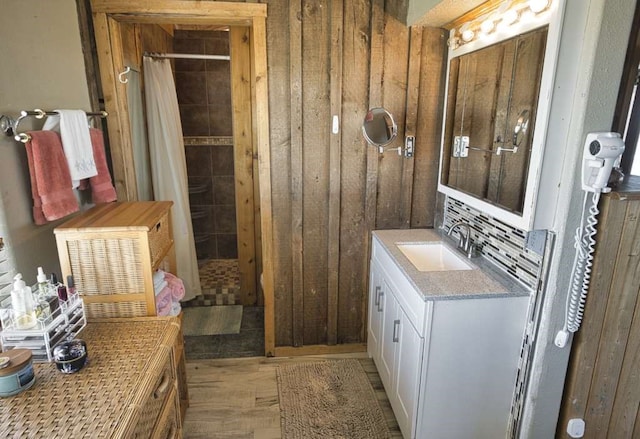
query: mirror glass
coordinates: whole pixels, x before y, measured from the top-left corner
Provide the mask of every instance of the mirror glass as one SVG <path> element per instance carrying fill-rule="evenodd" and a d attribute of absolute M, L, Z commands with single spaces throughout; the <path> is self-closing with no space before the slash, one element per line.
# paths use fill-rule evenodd
<path fill-rule="evenodd" d="M 368 143 L 375 146 L 380 147 L 386 146 L 393 141 L 397 134 L 397 126 L 393 117 L 386 109 L 378 107 L 369 110 L 366 115 L 362 127 L 364 136 Z"/>
<path fill-rule="evenodd" d="M 475 197 L 509 211 L 521 214 L 523 210 L 538 100 L 540 89 L 548 26 L 510 38 L 499 43 L 450 59 L 443 145 L 441 184 Z"/>

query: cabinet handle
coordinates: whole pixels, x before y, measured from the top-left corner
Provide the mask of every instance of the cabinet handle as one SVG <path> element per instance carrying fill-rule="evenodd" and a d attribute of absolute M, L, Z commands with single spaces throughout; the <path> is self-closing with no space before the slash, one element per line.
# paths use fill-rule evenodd
<path fill-rule="evenodd" d="M 381 286 L 376 286 L 375 291 L 375 306 L 378 307 L 379 307 L 379 303 L 380 299 L 379 295 L 381 290 Z"/>
<path fill-rule="evenodd" d="M 383 311 L 382 304 L 383 306 L 382 299 L 383 295 L 384 297 L 384 291 L 380 290 L 380 292 L 378 298 L 378 312 L 382 312 Z"/>
<path fill-rule="evenodd" d="M 395 343 L 399 342 L 399 338 L 397 330 L 398 330 L 400 324 L 400 320 L 398 319 L 396 320 L 394 320 L 393 334 L 392 341 Z"/>
<path fill-rule="evenodd" d="M 170 371 L 166 370 L 161 379 L 153 394 L 153 398 L 156 399 L 163 397 L 169 387 L 170 383 L 171 385 L 171 380 Z"/>

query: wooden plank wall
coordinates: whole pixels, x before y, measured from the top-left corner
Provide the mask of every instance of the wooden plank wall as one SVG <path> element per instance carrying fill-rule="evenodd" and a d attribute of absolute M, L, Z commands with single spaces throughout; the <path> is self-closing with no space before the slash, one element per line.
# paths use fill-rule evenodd
<path fill-rule="evenodd" d="M 619 439 L 640 437 L 640 376 L 637 371 L 640 360 L 640 256 L 640 190 L 633 195 L 612 193 L 603 197 L 597 239 L 597 246 L 588 296 L 582 325 L 574 340 L 557 431 L 556 438 L 569 438 L 566 429 L 569 419 L 580 418 L 586 421 L 585 438 L 602 438 Z"/>
<path fill-rule="evenodd" d="M 301 346 L 364 342 L 366 330 L 366 292 L 370 231 L 374 229 L 433 226 L 440 138 L 446 55 L 446 32 L 441 29 L 407 27 L 402 22 L 403 0 L 268 0 L 267 29 L 271 140 L 276 346 Z M 391 146 L 403 145 L 405 134 L 416 135 L 416 156 L 412 159 L 401 158 L 394 150 L 381 155 L 363 141 L 361 125 L 368 108 L 382 105 L 392 112 L 398 125 L 398 137 Z M 332 135 L 332 118 L 335 114 L 340 120 L 339 132 Z"/>
<path fill-rule="evenodd" d="M 355 343 L 363 343 L 366 338 L 367 278 L 370 232 L 375 229 L 434 226 L 435 205 L 446 65 L 446 30 L 431 28 L 410 28 L 403 24 L 407 0 L 260 0 L 268 6 L 267 29 L 271 178 L 275 320 L 275 345 L 280 348 Z M 416 135 L 414 158 L 406 159 L 391 150 L 381 155 L 363 140 L 361 126 L 367 109 L 381 105 L 392 112 L 398 125 L 398 137 L 390 147 L 402 146 L 406 135 Z M 144 45 L 159 28 L 132 30 L 130 36 L 141 41 L 129 46 Z M 335 114 L 339 120 L 339 133 L 332 133 L 332 119 Z M 125 175 L 116 177 L 116 182 L 130 179 Z M 106 66 L 106 73 L 115 70 Z"/>

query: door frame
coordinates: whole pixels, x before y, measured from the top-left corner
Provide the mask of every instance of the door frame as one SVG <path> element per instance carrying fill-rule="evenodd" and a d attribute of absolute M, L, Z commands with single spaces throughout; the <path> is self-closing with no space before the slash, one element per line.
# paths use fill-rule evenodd
<path fill-rule="evenodd" d="M 110 113 L 107 122 L 115 182 L 119 200 L 137 200 L 137 192 L 133 158 L 125 85 L 117 80 L 118 74 L 124 70 L 120 23 L 143 23 L 163 25 L 210 25 L 247 27 L 250 31 L 251 56 L 252 138 L 258 157 L 258 169 L 261 243 L 262 251 L 262 286 L 264 297 L 265 356 L 275 355 L 275 334 L 272 243 L 272 217 L 267 64 L 266 29 L 267 8 L 265 4 L 252 3 L 210 2 L 179 0 L 150 0 L 138 5 L 128 0 L 91 0 L 95 36 L 106 112 Z"/>

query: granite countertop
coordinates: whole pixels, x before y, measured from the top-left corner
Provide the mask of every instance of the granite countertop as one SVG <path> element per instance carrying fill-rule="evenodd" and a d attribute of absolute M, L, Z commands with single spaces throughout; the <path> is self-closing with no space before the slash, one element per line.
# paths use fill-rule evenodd
<path fill-rule="evenodd" d="M 519 283 L 497 268 L 483 257 L 479 257 L 465 260 L 475 268 L 471 270 L 440 271 L 424 272 L 419 271 L 399 249 L 396 244 L 415 244 L 442 241 L 452 249 L 455 249 L 455 243 L 439 231 L 432 229 L 402 229 L 400 230 L 380 230 L 372 232 L 373 238 L 379 242 L 383 248 L 425 300 L 442 300 L 518 296 L 525 296 L 531 293 L 530 289 Z"/>

